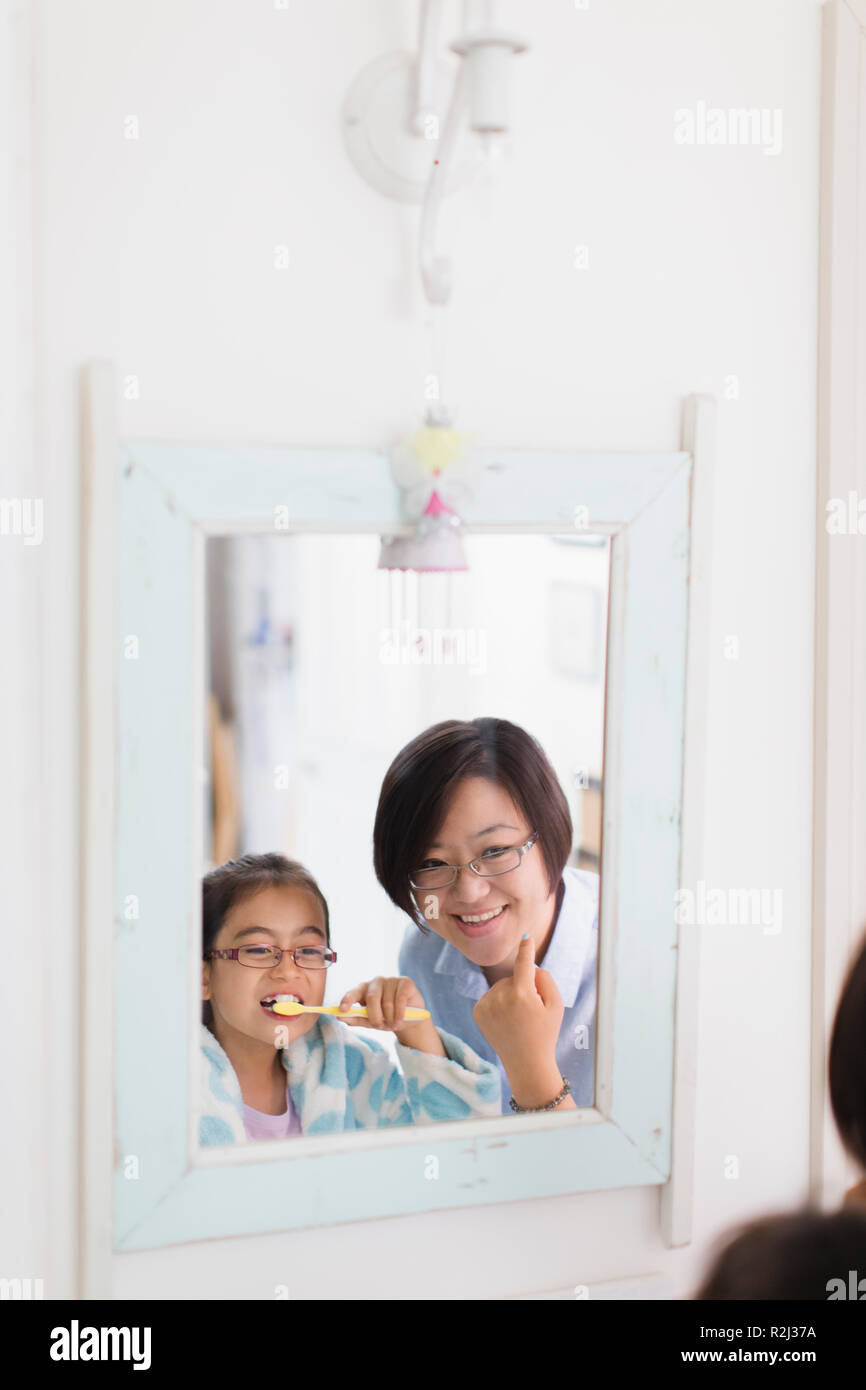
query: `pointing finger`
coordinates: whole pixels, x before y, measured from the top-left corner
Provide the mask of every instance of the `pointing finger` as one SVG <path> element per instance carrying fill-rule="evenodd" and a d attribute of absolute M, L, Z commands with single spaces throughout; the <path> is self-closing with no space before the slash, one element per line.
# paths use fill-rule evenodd
<path fill-rule="evenodd" d="M 535 944 L 528 933 L 524 933 L 519 945 L 513 973 L 514 980 L 517 984 L 527 986 L 534 986 L 535 964 Z"/>

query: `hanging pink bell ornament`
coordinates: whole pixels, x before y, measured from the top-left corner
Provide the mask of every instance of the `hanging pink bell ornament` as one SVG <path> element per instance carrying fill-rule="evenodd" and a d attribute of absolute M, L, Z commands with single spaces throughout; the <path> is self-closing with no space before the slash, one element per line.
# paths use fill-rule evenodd
<path fill-rule="evenodd" d="M 383 569 L 434 572 L 464 571 L 468 568 L 463 542 L 463 526 L 456 507 L 471 500 L 481 463 L 464 436 L 451 429 L 447 417 L 429 415 L 424 427 L 394 450 L 391 461 L 392 475 L 403 491 L 403 510 L 411 518 L 417 518 L 417 523 L 411 535 L 404 537 L 383 537 L 378 567 Z"/>

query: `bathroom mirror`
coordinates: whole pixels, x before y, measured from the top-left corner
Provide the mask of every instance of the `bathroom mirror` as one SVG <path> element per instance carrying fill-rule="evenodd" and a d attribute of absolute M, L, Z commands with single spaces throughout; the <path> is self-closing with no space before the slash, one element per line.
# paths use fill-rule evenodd
<path fill-rule="evenodd" d="M 670 1181 L 675 1143 L 674 1089 L 687 1030 L 678 1025 L 675 895 L 694 851 L 697 798 L 688 764 L 698 655 L 695 613 L 705 594 L 691 544 L 700 482 L 700 402 L 689 402 L 683 450 L 653 454 L 487 449 L 480 484 L 464 515 L 470 571 L 429 588 L 375 568 L 379 536 L 406 531 L 385 451 L 114 440 L 107 368 L 93 368 L 88 384 L 90 497 L 85 537 L 91 593 L 112 596 L 113 659 L 95 626 L 88 639 L 88 687 L 104 694 L 87 753 L 85 964 L 89 1007 L 85 1032 L 85 1086 L 93 1122 L 85 1159 L 85 1192 L 97 1246 L 108 1228 L 116 1250 L 576 1191 Z M 601 876 L 597 1042 L 593 1104 L 561 1113 L 509 1115 L 211 1147 L 200 1146 L 197 1109 L 201 996 L 201 872 L 224 853 L 262 844 L 296 853 L 325 882 L 348 984 L 373 954 L 384 969 L 406 926 L 370 877 L 371 804 L 383 771 L 405 739 L 448 712 L 513 717 L 546 744 L 575 815 L 574 863 L 595 864 Z M 331 866 L 323 828 L 338 801 L 337 824 L 351 830 L 350 858 L 377 923 L 368 934 L 352 932 L 351 888 Z M 502 606 L 485 596 L 498 583 L 510 594 L 532 585 L 534 602 L 515 612 L 515 636 L 502 625 Z M 419 633 L 439 630 L 438 662 L 420 660 Z M 113 1177 L 113 1221 L 97 1178 L 108 1162 Z M 440 634 L 465 629 L 462 665 Z M 217 759 L 235 800 L 216 805 Z M 493 684 L 511 670 L 507 689 L 491 708 Z M 99 904 L 113 898 L 114 935 Z M 284 534 L 274 535 L 276 515 L 290 518 Z M 261 778 L 282 779 L 263 794 Z"/>
<path fill-rule="evenodd" d="M 435 1024 L 497 1069 L 490 1077 L 504 1114 L 511 1114 L 508 1068 L 473 1016 L 474 993 L 490 988 L 481 966 L 507 962 L 524 928 L 540 932 L 535 954 L 562 992 L 564 1007 L 556 1058 L 577 1105 L 593 1103 L 606 629 L 609 539 L 572 532 L 558 535 L 499 533 L 467 536 L 461 557 L 467 568 L 443 572 L 378 569 L 380 538 L 364 534 L 254 534 L 208 538 L 206 545 L 206 664 L 209 761 L 203 873 L 223 864 L 222 883 L 249 871 L 236 865 L 277 853 L 311 872 L 329 907 L 329 936 L 308 946 L 294 968 L 268 969 L 268 947 L 290 924 L 299 889 L 290 884 L 263 919 L 249 893 L 218 925 L 227 894 L 212 874 L 214 908 L 206 913 L 204 947 L 245 948 L 209 970 L 203 1021 L 232 1065 L 249 1063 L 241 1082 L 245 1139 L 284 1139 L 335 1124 L 334 1141 L 348 1123 L 343 1104 L 338 1118 L 314 1102 L 306 1058 L 289 1055 L 291 1090 L 272 1044 L 287 1045 L 295 1031 L 270 1000 L 281 992 L 285 1003 L 336 1005 L 346 991 L 374 977 L 408 979 Z M 565 844 L 547 795 L 532 809 L 510 804 L 506 825 L 467 848 L 496 870 L 512 845 L 540 836 L 533 858 L 488 878 L 465 875 L 445 893 L 416 895 L 426 903 L 423 927 L 391 900 L 373 869 L 373 831 L 382 780 L 399 752 L 433 725 L 492 716 L 516 727 L 512 737 L 540 743 L 568 823 Z M 214 1105 L 199 1121 L 203 1144 L 238 1142 L 234 1118 Z M 411 800 L 435 801 L 446 765 L 428 766 Z M 383 1028 L 375 1035 L 402 1073 L 407 1073 L 405 1039 Z M 448 1087 L 450 1069 L 417 1058 L 419 1084 Z M 351 1092 L 352 1118 L 380 1126 L 391 1112 L 366 1111 L 362 1086 Z M 544 849 L 556 855 L 556 890 L 546 883 Z M 322 974 L 316 945 L 337 950 Z M 206 1037 L 208 1066 L 223 1059 Z M 526 1049 L 515 1049 L 518 1067 L 530 1060 Z M 470 824 L 473 836 L 491 817 Z M 504 743 L 491 760 L 510 756 Z"/>

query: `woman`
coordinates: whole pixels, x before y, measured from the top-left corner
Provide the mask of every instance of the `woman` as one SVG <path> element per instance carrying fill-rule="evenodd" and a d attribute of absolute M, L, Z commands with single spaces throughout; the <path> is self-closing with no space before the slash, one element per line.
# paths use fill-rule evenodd
<path fill-rule="evenodd" d="M 383 781 L 374 829 L 374 860 L 377 877 L 392 901 L 413 917 L 398 958 L 400 971 L 414 980 L 441 1026 L 467 1042 L 478 1055 L 497 1062 L 503 1079 L 503 1110 L 569 1109 L 593 1104 L 599 882 L 597 875 L 565 866 L 572 847 L 572 825 L 566 798 L 540 745 L 523 729 L 503 719 L 481 718 L 470 721 L 443 721 L 420 734 L 396 756 Z"/>

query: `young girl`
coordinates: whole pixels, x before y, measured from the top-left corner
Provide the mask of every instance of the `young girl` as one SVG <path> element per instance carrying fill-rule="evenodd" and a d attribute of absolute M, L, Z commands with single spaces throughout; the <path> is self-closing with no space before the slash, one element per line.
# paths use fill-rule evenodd
<path fill-rule="evenodd" d="M 199 1141 L 204 1145 L 241 1143 L 251 1140 L 501 1114 L 500 1080 L 496 1067 L 478 1057 L 467 1044 L 434 1026 L 433 1019 L 404 1023 L 406 1008 L 426 1006 L 411 978 L 371 979 L 352 992 L 354 1001 L 367 1006 L 369 1018 L 348 1023 L 329 1015 L 301 1014 L 290 1018 L 274 1013 L 273 1004 L 283 998 L 309 1005 L 323 1004 L 327 969 L 337 958 L 330 945 L 328 905 L 313 877 L 300 865 L 274 853 L 243 856 L 208 873 L 203 880 L 202 1056 Z M 391 1030 L 396 1036 L 399 1068 L 379 1041 L 356 1032 L 359 1028 Z"/>

